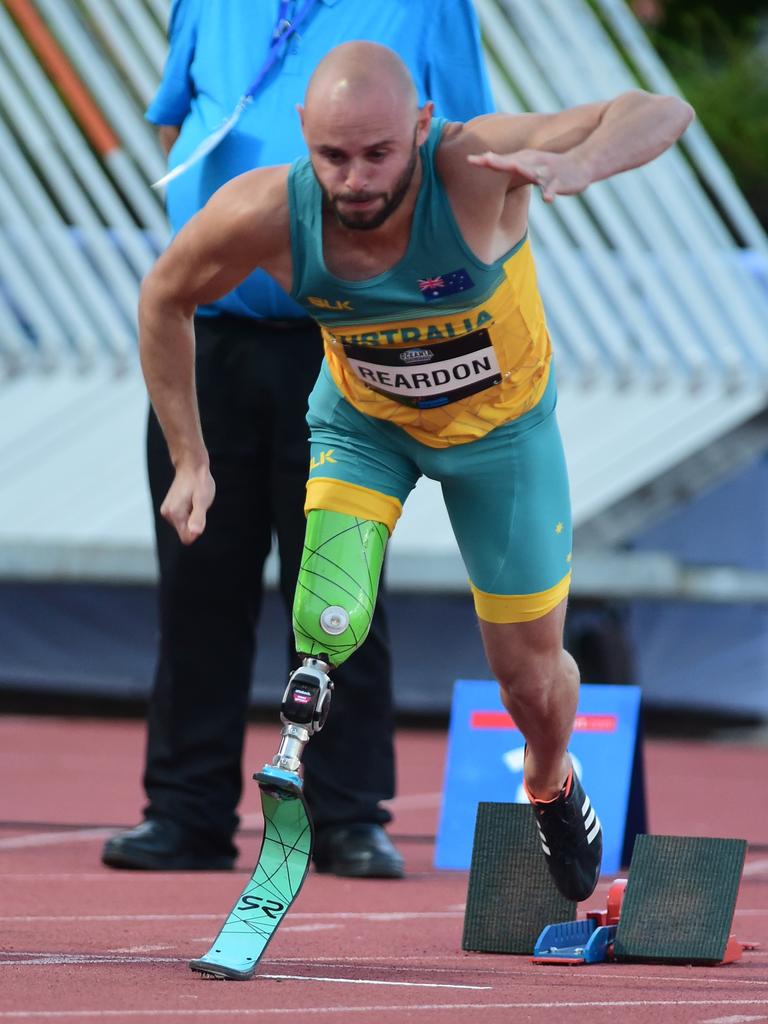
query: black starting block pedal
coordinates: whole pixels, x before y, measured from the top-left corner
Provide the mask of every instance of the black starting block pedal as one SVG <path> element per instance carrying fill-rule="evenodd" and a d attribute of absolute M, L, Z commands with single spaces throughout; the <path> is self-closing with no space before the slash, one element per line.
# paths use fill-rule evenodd
<path fill-rule="evenodd" d="M 530 954 L 536 940 L 545 925 L 552 921 L 572 921 L 576 915 L 576 903 L 565 898 L 558 892 L 549 874 L 536 831 L 530 806 L 516 803 L 480 802 L 477 811 L 462 942 L 462 949 L 466 951 L 517 954 Z"/>
<path fill-rule="evenodd" d="M 629 881 L 615 938 L 614 952 L 616 960 L 697 964 L 716 964 L 736 959 L 744 946 L 729 939 L 747 846 L 746 840 L 710 838 L 643 835 L 636 838 L 629 873 Z"/>

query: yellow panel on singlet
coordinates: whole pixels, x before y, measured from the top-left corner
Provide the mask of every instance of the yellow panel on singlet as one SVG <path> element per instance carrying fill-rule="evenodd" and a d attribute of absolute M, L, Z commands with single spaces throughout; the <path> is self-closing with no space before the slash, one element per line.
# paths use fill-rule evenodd
<path fill-rule="evenodd" d="M 546 386 L 552 352 L 528 240 L 503 264 L 504 274 L 493 295 L 484 303 L 450 316 L 434 310 L 429 317 L 377 324 L 348 324 L 323 327 L 326 357 L 333 379 L 344 396 L 362 413 L 395 423 L 419 441 L 433 447 L 445 447 L 478 439 L 495 427 L 523 415 L 538 402 Z M 422 376 L 414 381 L 414 371 L 407 375 L 390 366 L 385 368 L 365 363 L 365 347 L 380 344 L 379 335 L 391 339 L 386 351 L 401 354 L 412 348 L 421 352 L 426 342 L 435 355 L 417 370 Z M 491 372 L 500 378 L 498 383 L 462 398 L 431 408 L 410 407 L 393 395 L 399 383 L 398 395 L 414 399 L 443 384 L 457 388 L 481 374 Z M 474 333 L 481 329 L 487 331 L 492 348 L 440 362 L 440 342 Z M 383 389 L 391 388 L 392 398 Z"/>

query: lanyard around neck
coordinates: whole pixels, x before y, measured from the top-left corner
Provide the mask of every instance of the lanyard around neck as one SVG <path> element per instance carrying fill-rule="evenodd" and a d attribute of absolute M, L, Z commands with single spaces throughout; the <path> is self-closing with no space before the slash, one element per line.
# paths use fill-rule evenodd
<path fill-rule="evenodd" d="M 290 0 L 280 0 L 277 19 L 272 35 L 268 55 L 257 76 L 240 98 L 233 111 L 220 126 L 203 139 L 188 158 L 153 184 L 151 188 L 159 188 L 179 176 L 205 156 L 212 152 L 235 125 L 246 108 L 253 99 L 264 80 L 277 62 L 284 58 L 289 40 L 296 34 L 319 0 L 306 0 L 291 19 L 289 13 L 294 5 Z"/>
<path fill-rule="evenodd" d="M 292 20 L 288 17 L 292 5 L 291 0 L 280 0 L 277 21 L 273 32 L 269 51 L 266 60 L 255 79 L 243 95 L 240 102 L 252 99 L 263 81 L 276 63 L 284 57 L 289 40 L 295 35 L 306 20 L 311 11 L 317 4 L 318 0 L 305 0 L 304 4 L 295 14 Z"/>

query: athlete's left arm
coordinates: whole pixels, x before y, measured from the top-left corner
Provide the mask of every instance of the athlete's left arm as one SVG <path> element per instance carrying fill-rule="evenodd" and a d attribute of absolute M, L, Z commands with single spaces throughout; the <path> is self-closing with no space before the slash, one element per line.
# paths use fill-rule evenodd
<path fill-rule="evenodd" d="M 556 195 L 580 194 L 592 183 L 650 162 L 673 145 L 691 122 L 695 113 L 686 102 L 676 97 L 656 95 L 635 89 L 610 101 L 583 105 L 552 115 L 513 115 L 482 118 L 466 124 L 467 140 L 478 148 L 467 156 L 470 163 L 508 174 L 511 188 L 530 183 L 540 185 L 545 201 L 552 202 Z"/>

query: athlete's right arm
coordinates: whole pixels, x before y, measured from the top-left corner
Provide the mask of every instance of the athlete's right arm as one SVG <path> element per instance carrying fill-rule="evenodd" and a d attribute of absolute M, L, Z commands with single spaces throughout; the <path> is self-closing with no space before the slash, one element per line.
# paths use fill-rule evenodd
<path fill-rule="evenodd" d="M 267 270 L 287 290 L 291 282 L 289 216 L 286 187 L 287 167 L 259 169 L 234 179 L 218 191 L 205 207 L 181 230 L 142 283 L 139 307 L 139 344 L 141 363 L 150 398 L 163 430 L 177 475 L 160 511 L 176 529 L 183 543 L 191 543 L 204 530 L 206 513 L 215 494 L 201 429 L 195 389 L 193 316 L 198 305 L 211 302 L 229 292 L 257 267 Z"/>

